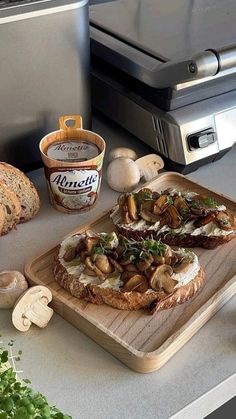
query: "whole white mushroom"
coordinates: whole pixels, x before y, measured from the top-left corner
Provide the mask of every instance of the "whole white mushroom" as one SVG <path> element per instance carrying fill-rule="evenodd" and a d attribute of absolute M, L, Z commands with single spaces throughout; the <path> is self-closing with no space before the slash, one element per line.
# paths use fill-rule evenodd
<path fill-rule="evenodd" d="M 114 190 L 120 192 L 126 192 L 131 191 L 136 188 L 140 180 L 140 172 L 138 167 L 134 161 L 130 158 L 120 157 L 110 162 L 107 169 L 107 181 L 109 186 Z"/>
<path fill-rule="evenodd" d="M 108 156 L 108 162 L 110 162 L 115 159 L 123 157 L 130 158 L 131 160 L 135 160 L 137 159 L 137 155 L 135 151 L 132 149 L 125 147 L 117 147 L 112 149 L 111 149 Z"/>
<path fill-rule="evenodd" d="M 16 271 L 2 271 L 0 274 L 0 309 L 6 309 L 13 308 L 16 301 L 23 292 L 28 288 L 28 284 L 26 278 L 20 272 Z"/>

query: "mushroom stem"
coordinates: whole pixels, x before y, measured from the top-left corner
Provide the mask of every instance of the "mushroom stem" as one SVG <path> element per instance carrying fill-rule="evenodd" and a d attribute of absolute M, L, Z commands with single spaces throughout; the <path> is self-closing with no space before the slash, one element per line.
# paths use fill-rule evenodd
<path fill-rule="evenodd" d="M 27 318 L 32 323 L 33 323 L 39 327 L 43 328 L 46 327 L 53 314 L 53 310 L 51 308 L 44 304 L 39 301 L 38 302 L 38 303 L 31 307 L 25 312 L 23 317 Z"/>

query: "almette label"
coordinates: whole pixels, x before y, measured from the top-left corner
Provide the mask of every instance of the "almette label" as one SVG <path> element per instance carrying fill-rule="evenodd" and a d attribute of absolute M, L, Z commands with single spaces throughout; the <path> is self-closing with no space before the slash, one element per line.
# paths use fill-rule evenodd
<path fill-rule="evenodd" d="M 90 206 L 95 202 L 100 184 L 100 179 L 99 172 L 96 170 L 87 168 L 85 169 L 81 169 L 67 170 L 69 169 L 62 170 L 62 169 L 53 171 L 50 175 L 49 180 L 51 189 L 53 193 L 54 197 L 58 204 L 63 206 L 68 209 L 84 209 Z"/>
<path fill-rule="evenodd" d="M 92 159 L 98 155 L 99 151 L 98 147 L 94 144 L 90 142 L 86 141 L 75 141 L 71 140 L 66 142 L 61 142 L 55 143 L 49 146 L 47 150 L 47 156 L 56 160 L 60 161 L 77 162 L 86 161 Z"/>

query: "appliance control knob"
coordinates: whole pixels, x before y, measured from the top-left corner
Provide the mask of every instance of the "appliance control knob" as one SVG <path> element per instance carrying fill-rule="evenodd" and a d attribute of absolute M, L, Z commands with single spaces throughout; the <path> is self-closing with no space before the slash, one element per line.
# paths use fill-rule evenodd
<path fill-rule="evenodd" d="M 204 148 L 215 142 L 217 139 L 217 138 L 216 134 L 213 129 L 208 129 L 189 135 L 187 139 L 188 146 L 190 151 L 192 151 L 200 148 Z"/>

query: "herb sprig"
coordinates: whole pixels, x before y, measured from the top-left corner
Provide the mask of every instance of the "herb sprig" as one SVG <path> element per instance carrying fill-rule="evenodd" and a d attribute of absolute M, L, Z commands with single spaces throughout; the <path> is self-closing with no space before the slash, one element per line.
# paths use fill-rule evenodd
<path fill-rule="evenodd" d="M 0 419 L 72 419 L 71 416 L 64 414 L 54 406 L 49 406 L 46 397 L 39 393 L 35 393 L 28 385 L 31 381 L 27 379 L 22 380 L 22 382 L 18 381 L 16 374 L 21 371 L 16 371 L 15 362 L 20 360 L 21 351 L 18 351 L 18 354 L 14 356 L 12 352 L 13 340 L 8 343 L 9 351 L 0 346 Z"/>
<path fill-rule="evenodd" d="M 146 259 L 148 258 L 150 254 L 155 255 L 164 255 L 166 251 L 166 245 L 162 243 L 159 241 L 152 239 L 148 239 L 140 241 L 136 241 L 127 239 L 123 237 L 120 244 L 125 247 L 123 248 L 125 249 L 123 255 L 125 257 L 129 257 L 130 262 L 131 261 L 137 261 L 141 259 Z"/>

